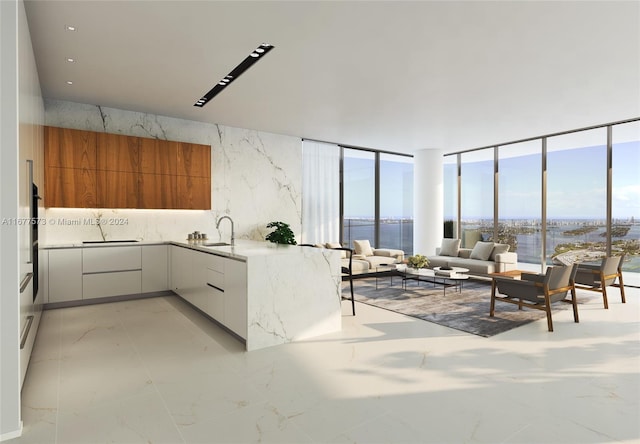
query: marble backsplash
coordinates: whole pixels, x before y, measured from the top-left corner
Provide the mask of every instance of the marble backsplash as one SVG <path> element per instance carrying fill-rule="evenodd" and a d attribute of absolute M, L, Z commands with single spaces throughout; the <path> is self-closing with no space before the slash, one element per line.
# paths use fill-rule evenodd
<path fill-rule="evenodd" d="M 300 138 L 225 126 L 85 104 L 45 99 L 45 125 L 211 145 L 212 211 L 180 210 L 80 209 L 50 208 L 46 210 L 43 229 L 48 243 L 55 244 L 86 240 L 115 239 L 136 239 L 148 241 L 182 239 L 195 230 L 207 233 L 212 240 L 228 241 L 230 237 L 230 225 L 227 220 L 216 230 L 216 220 L 223 215 L 228 215 L 234 219 L 236 239 L 262 240 L 269 231 L 266 227 L 267 222 L 278 220 L 289 223 L 299 239 L 301 230 L 302 146 Z"/>

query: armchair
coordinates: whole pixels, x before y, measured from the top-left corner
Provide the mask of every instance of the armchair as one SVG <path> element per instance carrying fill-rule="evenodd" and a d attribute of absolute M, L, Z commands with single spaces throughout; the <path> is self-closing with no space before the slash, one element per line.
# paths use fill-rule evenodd
<path fill-rule="evenodd" d="M 620 256 L 608 257 L 603 258 L 600 265 L 582 264 L 578 264 L 578 269 L 575 280 L 576 288 L 603 293 L 603 298 L 604 308 L 608 310 L 608 302 L 606 288 L 608 286 L 618 286 L 620 289 L 622 303 L 626 303 L 622 273 L 622 266 L 624 255 Z M 619 280 L 619 284 L 615 284 L 616 278 Z"/>
<path fill-rule="evenodd" d="M 574 264 L 573 266 L 565 266 L 549 267 L 544 275 L 538 274 L 522 273 L 520 280 L 506 277 L 492 276 L 492 283 L 490 317 L 494 316 L 496 301 L 506 302 L 518 305 L 521 310 L 523 306 L 530 308 L 541 310 L 546 312 L 548 331 L 553 332 L 553 325 L 551 311 L 551 304 L 559 301 L 571 303 L 573 307 L 574 321 L 579 322 L 577 303 L 574 281 L 578 266 Z M 571 300 L 564 299 L 571 291 Z"/>

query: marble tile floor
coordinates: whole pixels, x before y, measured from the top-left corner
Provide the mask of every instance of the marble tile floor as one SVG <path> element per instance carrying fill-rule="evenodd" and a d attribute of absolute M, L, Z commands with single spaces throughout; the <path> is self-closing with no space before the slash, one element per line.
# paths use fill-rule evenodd
<path fill-rule="evenodd" d="M 23 436 L 9 443 L 421 443 L 640 443 L 640 289 L 627 289 L 627 305 L 622 305 L 614 288 L 607 311 L 596 298 L 580 307 L 581 322 L 574 325 L 570 310 L 554 311 L 555 332 L 548 333 L 544 319 L 490 338 L 479 337 L 358 303 L 356 317 L 350 316 L 350 302 L 343 302 L 343 331 L 309 340 L 246 353 L 240 343 L 174 296 L 45 311 L 23 391 Z"/>

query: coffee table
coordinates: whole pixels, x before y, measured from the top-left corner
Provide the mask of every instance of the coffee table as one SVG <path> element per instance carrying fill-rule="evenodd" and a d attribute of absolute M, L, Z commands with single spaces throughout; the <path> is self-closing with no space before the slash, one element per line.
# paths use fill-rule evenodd
<path fill-rule="evenodd" d="M 420 281 L 432 283 L 435 285 L 438 284 L 443 286 L 443 294 L 446 294 L 446 288 L 453 287 L 459 292 L 461 292 L 464 281 L 469 279 L 468 273 L 468 269 L 460 267 L 454 267 L 450 270 L 442 270 L 441 267 L 436 267 L 432 269 L 415 269 L 408 267 L 398 270 L 403 273 L 403 281 L 404 289 L 406 289 L 406 284 L 408 280 L 415 280 L 419 283 Z"/>
<path fill-rule="evenodd" d="M 390 276 L 390 285 L 393 286 L 393 276 L 397 274 L 397 268 L 398 264 L 391 262 L 393 263 L 389 263 L 381 264 L 377 265 L 375 274 L 376 290 L 378 289 L 378 278 L 381 276 Z"/>

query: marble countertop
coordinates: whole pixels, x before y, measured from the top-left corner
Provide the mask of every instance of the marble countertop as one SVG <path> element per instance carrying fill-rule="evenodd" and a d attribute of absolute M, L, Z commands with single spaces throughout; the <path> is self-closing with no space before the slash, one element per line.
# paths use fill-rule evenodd
<path fill-rule="evenodd" d="M 212 243 L 217 242 L 212 240 L 190 242 L 186 240 L 156 241 L 144 241 L 123 242 L 111 242 L 83 243 L 82 241 L 57 244 L 50 244 L 42 245 L 41 248 L 46 249 L 79 248 L 95 248 L 129 246 L 168 245 L 175 245 L 222 256 L 243 260 L 246 260 L 251 257 L 281 255 L 301 255 L 315 250 L 319 253 L 326 250 L 289 245 L 280 245 L 265 241 L 237 240 L 234 246 L 227 245 L 221 246 L 205 246 L 204 243 Z"/>
<path fill-rule="evenodd" d="M 92 243 L 83 243 L 83 241 L 78 241 L 58 243 L 49 243 L 40 245 L 40 249 L 52 249 L 75 248 L 84 248 L 124 246 L 161 245 L 168 243 L 165 241 L 151 241 L 133 240 L 129 242 L 120 241 L 112 242 L 89 241 Z"/>
<path fill-rule="evenodd" d="M 245 260 L 251 257 L 281 255 L 301 255 L 310 250 L 315 250 L 310 247 L 303 247 L 291 245 L 280 245 L 269 242 L 262 241 L 242 240 L 236 240 L 234 246 L 227 245 L 223 246 L 206 246 L 199 242 L 171 241 L 170 244 L 177 245 L 197 250 L 227 257 Z M 324 249 L 316 249 L 320 252 Z"/>

